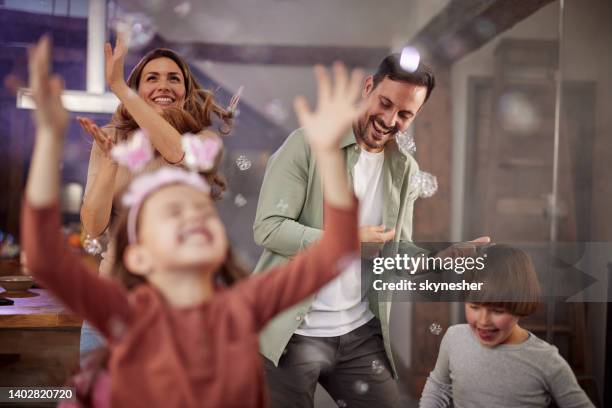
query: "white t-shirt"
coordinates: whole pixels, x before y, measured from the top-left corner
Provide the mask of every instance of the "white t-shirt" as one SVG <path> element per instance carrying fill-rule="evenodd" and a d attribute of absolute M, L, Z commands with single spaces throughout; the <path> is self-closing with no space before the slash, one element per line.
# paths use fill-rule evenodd
<path fill-rule="evenodd" d="M 368 307 L 368 300 L 361 297 L 361 287 L 360 260 L 356 260 L 353 264 L 349 265 L 337 278 L 326 285 L 317 293 L 309 311 L 304 318 L 302 323 L 295 333 L 302 335 L 316 337 L 331 337 L 343 335 L 365 324 L 374 316 Z M 360 201 L 359 216 L 359 226 L 368 225 L 377 226 L 382 224 L 383 184 L 382 170 L 384 159 L 384 152 L 372 153 L 362 150 L 353 172 L 353 185 L 355 194 Z"/>

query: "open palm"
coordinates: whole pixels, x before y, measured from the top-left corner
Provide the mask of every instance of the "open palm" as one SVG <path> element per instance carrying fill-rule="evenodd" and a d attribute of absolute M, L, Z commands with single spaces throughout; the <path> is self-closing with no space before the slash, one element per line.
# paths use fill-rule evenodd
<path fill-rule="evenodd" d="M 112 91 L 116 86 L 125 82 L 124 73 L 125 56 L 126 56 L 128 49 L 125 40 L 126 34 L 119 32 L 117 38 L 114 51 L 110 43 L 105 43 L 105 77 L 108 84 Z"/>
<path fill-rule="evenodd" d="M 115 140 L 103 130 L 92 120 L 88 118 L 82 117 L 77 117 L 76 119 L 81 126 L 94 140 L 105 157 L 110 158 L 110 153 L 112 149 L 115 145 Z"/>
<path fill-rule="evenodd" d="M 337 148 L 339 142 L 353 121 L 360 114 L 360 109 L 355 103 L 360 92 L 363 75 L 359 70 L 353 70 L 350 78 L 344 65 L 336 62 L 333 67 L 333 73 L 334 79 L 333 84 L 325 68 L 317 65 L 314 69 L 318 87 L 318 98 L 316 110 L 311 111 L 304 97 L 297 97 L 294 103 L 294 107 L 300 124 L 304 129 L 309 143 L 313 149 L 322 150 Z"/>
<path fill-rule="evenodd" d="M 51 47 L 51 42 L 49 37 L 45 35 L 40 39 L 38 43 L 29 50 L 29 67 L 30 87 L 36 106 L 34 115 L 38 128 L 51 130 L 55 135 L 63 135 L 68 123 L 69 116 L 61 101 L 61 95 L 63 88 L 63 83 L 62 78 L 57 75 L 50 75 Z"/>

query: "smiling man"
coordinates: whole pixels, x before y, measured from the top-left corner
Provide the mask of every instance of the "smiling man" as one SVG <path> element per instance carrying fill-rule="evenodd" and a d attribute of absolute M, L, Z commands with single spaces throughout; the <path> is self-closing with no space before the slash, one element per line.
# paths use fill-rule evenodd
<path fill-rule="evenodd" d="M 265 360 L 272 407 L 313 407 L 316 383 L 320 383 L 336 401 L 342 400 L 348 407 L 396 407 L 399 399 L 395 381 L 396 373 L 390 347 L 389 330 L 390 303 L 377 301 L 376 296 L 361 296 L 359 255 L 353 260 L 339 260 L 338 266 L 343 272 L 314 296 L 277 316 L 261 334 L 260 345 Z M 407 72 L 399 65 L 399 55 L 393 54 L 383 59 L 375 74 L 366 78 L 362 92 L 365 109 L 341 144 L 346 162 L 346 169 L 354 191 L 360 202 L 360 241 L 365 242 L 411 241 L 413 204 L 419 193 L 411 186 L 410 179 L 419 169 L 414 157 L 402 155 L 395 141 L 396 134 L 408 128 L 430 95 L 435 85 L 434 75 L 428 67 L 421 64 L 415 72 Z M 318 171 L 302 130 L 298 128 L 269 160 L 260 194 L 254 228 L 255 241 L 265 249 L 255 269 L 255 274 L 287 260 L 322 236 L 323 200 Z"/>

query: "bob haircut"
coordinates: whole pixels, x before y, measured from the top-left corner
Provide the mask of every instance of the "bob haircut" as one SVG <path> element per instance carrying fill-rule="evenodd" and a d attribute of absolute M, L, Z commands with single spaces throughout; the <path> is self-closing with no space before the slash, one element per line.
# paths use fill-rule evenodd
<path fill-rule="evenodd" d="M 466 282 L 483 283 L 481 290 L 464 292 L 466 302 L 479 304 L 487 307 L 500 308 L 515 316 L 525 317 L 534 313 L 539 305 L 540 291 L 540 286 L 531 258 L 522 250 L 506 245 L 499 244 L 485 247 L 478 255 L 486 257 L 484 269 L 480 270 L 474 269 L 466 272 Z"/>

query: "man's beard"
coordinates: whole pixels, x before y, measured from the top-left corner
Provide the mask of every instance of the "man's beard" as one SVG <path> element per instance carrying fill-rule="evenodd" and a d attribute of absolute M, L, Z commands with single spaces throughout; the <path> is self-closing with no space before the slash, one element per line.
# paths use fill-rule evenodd
<path fill-rule="evenodd" d="M 374 135 L 375 130 L 374 123 L 376 117 L 370 116 L 367 121 L 363 124 L 360 123 L 358 127 L 358 131 L 356 134 L 357 139 L 364 143 L 367 146 L 373 149 L 379 149 L 385 145 L 388 141 L 394 137 L 398 130 L 396 126 L 391 127 L 387 133 L 376 132 L 384 137 L 381 139 L 377 139 Z M 378 124 L 379 128 L 387 129 L 386 125 L 381 125 L 380 121 L 379 119 Z"/>

